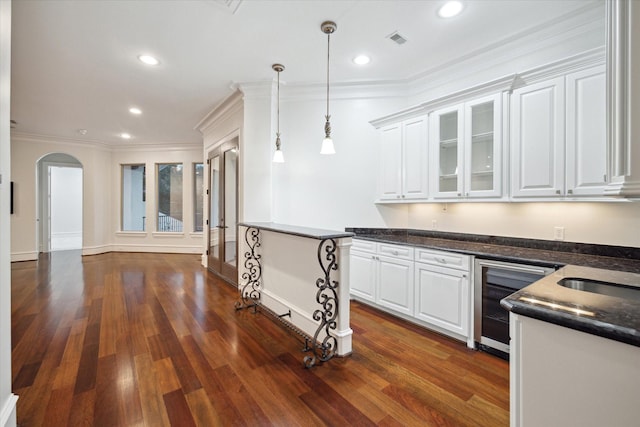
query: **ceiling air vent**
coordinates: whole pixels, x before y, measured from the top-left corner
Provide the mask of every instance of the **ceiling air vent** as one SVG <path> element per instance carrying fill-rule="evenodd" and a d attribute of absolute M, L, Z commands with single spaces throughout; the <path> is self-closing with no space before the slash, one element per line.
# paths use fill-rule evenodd
<path fill-rule="evenodd" d="M 399 45 L 401 45 L 407 42 L 407 39 L 402 36 L 397 32 L 395 32 L 388 36 L 388 38 L 394 42 Z"/>

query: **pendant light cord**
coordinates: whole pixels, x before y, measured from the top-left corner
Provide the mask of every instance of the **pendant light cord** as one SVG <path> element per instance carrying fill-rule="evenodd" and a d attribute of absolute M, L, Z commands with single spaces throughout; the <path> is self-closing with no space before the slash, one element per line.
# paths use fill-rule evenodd
<path fill-rule="evenodd" d="M 329 78 L 330 50 L 330 38 L 331 32 L 327 33 L 328 37 L 328 41 L 327 46 L 328 46 L 327 53 L 327 111 L 326 116 L 327 122 L 329 119 L 329 88 L 330 82 Z"/>
<path fill-rule="evenodd" d="M 280 71 L 278 71 L 277 74 L 277 133 L 278 137 L 280 135 L 279 124 L 279 117 L 280 111 L 279 107 L 280 91 L 280 80 L 279 75 L 280 77 Z"/>

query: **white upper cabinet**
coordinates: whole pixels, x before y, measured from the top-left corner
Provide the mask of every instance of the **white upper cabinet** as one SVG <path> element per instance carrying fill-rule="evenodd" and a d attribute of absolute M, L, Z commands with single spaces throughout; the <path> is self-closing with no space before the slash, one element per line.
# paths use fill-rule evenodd
<path fill-rule="evenodd" d="M 497 197 L 501 195 L 502 163 L 502 110 L 501 95 L 498 94 L 473 101 L 465 104 L 465 181 L 464 188 L 466 197 Z"/>
<path fill-rule="evenodd" d="M 399 198 L 402 194 L 402 172 L 401 168 L 402 164 L 402 125 L 400 123 L 387 126 L 381 129 L 380 160 L 379 193 L 381 199 L 394 199 Z"/>
<path fill-rule="evenodd" d="M 432 176 L 432 193 L 434 197 L 458 197 L 462 195 L 461 165 L 464 153 L 462 142 L 463 134 L 463 105 L 441 109 L 432 113 L 431 118 L 431 155 L 430 153 Z"/>
<path fill-rule="evenodd" d="M 605 67 L 601 66 L 567 75 L 566 81 L 567 89 L 567 99 L 566 118 L 567 122 L 566 137 L 566 153 L 567 157 L 566 178 L 567 195 L 602 195 L 607 185 L 607 154 L 606 131 L 606 82 Z"/>
<path fill-rule="evenodd" d="M 501 195 L 501 156 L 502 142 L 501 133 L 501 96 L 497 94 L 432 112 L 431 118 L 431 175 L 432 195 L 436 198 L 496 197 Z"/>
<path fill-rule="evenodd" d="M 511 193 L 513 197 L 535 197 L 560 195 L 564 187 L 564 136 L 565 130 L 564 107 L 565 100 L 564 77 L 554 79 L 530 85 L 514 90 L 511 101 L 511 143 L 512 151 L 511 162 L 512 182 Z"/>
<path fill-rule="evenodd" d="M 606 101 L 605 94 L 606 83 L 604 66 L 598 66 L 520 88 L 513 92 L 511 103 L 511 142 L 512 146 L 511 167 L 512 188 L 511 193 L 513 197 L 551 197 L 598 196 L 603 194 L 607 181 Z"/>
<path fill-rule="evenodd" d="M 427 116 L 406 120 L 400 123 L 389 125 L 381 129 L 380 169 L 379 186 L 379 195 L 381 200 L 425 199 L 428 197 L 427 174 L 427 154 L 428 150 L 427 129 Z"/>

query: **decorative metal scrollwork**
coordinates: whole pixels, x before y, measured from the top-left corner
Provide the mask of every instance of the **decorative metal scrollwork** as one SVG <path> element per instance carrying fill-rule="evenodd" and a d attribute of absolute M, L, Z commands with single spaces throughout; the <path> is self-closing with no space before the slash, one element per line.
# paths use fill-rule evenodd
<path fill-rule="evenodd" d="M 316 295 L 316 300 L 322 307 L 314 311 L 312 318 L 320 323 L 314 335 L 310 347 L 307 339 L 304 351 L 313 353 L 304 357 L 303 362 L 305 367 L 309 368 L 315 365 L 319 361 L 324 362 L 329 360 L 334 356 L 337 349 L 337 340 L 335 336 L 331 335 L 331 331 L 337 329 L 337 324 L 338 306 L 339 302 L 337 290 L 339 285 L 338 281 L 331 280 L 331 272 L 338 269 L 337 258 L 337 247 L 335 239 L 323 239 L 318 246 L 318 260 L 324 275 L 316 280 L 316 286 L 318 289 Z M 322 332 L 324 336 L 321 341 L 317 340 Z"/>
<path fill-rule="evenodd" d="M 260 230 L 256 228 L 248 227 L 245 233 L 245 241 L 249 249 L 244 254 L 245 259 L 244 264 L 245 270 L 241 276 L 242 280 L 246 282 L 240 292 L 241 300 L 235 303 L 236 310 L 239 310 L 253 307 L 255 313 L 260 302 L 261 294 L 260 289 L 262 274 L 262 266 L 260 262 L 261 255 L 257 253 L 257 248 L 261 247 L 260 238 Z"/>

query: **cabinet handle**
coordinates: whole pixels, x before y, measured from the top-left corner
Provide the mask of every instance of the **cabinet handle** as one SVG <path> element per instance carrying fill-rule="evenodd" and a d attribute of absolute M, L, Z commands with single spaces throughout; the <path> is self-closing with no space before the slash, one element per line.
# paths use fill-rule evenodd
<path fill-rule="evenodd" d="M 405 198 L 405 195 L 404 194 L 400 197 Z"/>
<path fill-rule="evenodd" d="M 457 196 L 460 197 L 461 195 L 461 193 L 457 193 Z"/>
<path fill-rule="evenodd" d="M 556 194 L 559 194 L 557 195 L 561 194 L 560 190 L 556 190 Z"/>
<path fill-rule="evenodd" d="M 398 251 L 395 250 L 391 252 L 395 255 L 398 255 Z"/>
<path fill-rule="evenodd" d="M 573 190 L 571 189 L 570 188 L 567 192 L 569 193 L 567 194 L 573 194 Z"/>
<path fill-rule="evenodd" d="M 446 260 L 447 259 L 441 258 L 435 258 L 438 263 L 446 264 L 447 263 Z"/>

